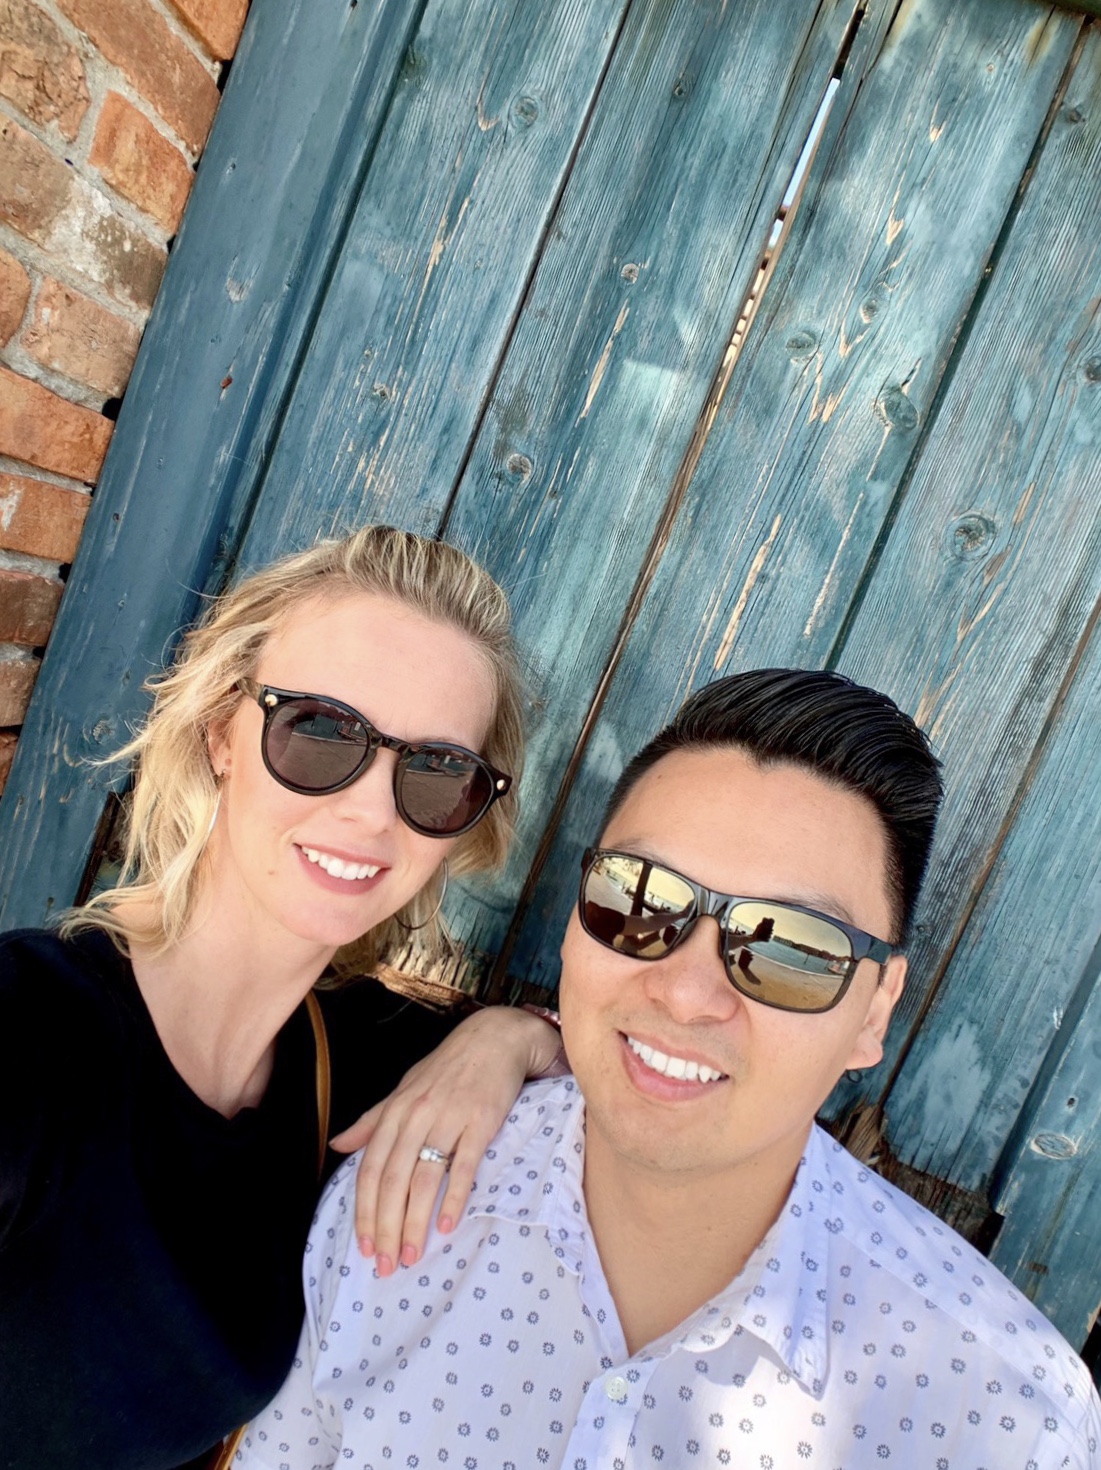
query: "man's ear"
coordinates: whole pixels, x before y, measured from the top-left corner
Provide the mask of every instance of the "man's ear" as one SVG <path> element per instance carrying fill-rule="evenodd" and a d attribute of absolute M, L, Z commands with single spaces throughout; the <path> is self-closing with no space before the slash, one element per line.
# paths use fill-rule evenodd
<path fill-rule="evenodd" d="M 863 1025 L 855 1041 L 848 1068 L 855 1070 L 875 1066 L 882 1058 L 884 1041 L 892 1012 L 903 991 L 907 969 L 907 960 L 904 955 L 897 954 L 891 956 L 883 965 L 879 982 L 870 1000 Z"/>

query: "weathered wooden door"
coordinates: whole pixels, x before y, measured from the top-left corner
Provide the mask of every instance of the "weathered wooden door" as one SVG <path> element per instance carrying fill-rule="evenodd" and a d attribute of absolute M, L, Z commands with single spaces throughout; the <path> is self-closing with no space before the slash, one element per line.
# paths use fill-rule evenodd
<path fill-rule="evenodd" d="M 77 892 L 109 780 L 85 762 L 117 745 L 174 633 L 231 570 L 368 519 L 391 520 L 457 540 L 509 587 L 533 677 L 533 741 L 519 842 L 502 879 L 455 894 L 448 911 L 475 984 L 552 986 L 577 863 L 612 775 L 695 684 L 755 664 L 832 665 L 885 689 L 925 724 L 945 762 L 949 801 L 913 955 L 912 980 L 883 1067 L 839 1087 L 827 1114 L 867 1154 L 975 1236 L 1080 1345 L 1101 1302 L 1101 1080 L 1101 739 L 1101 32 L 1080 17 L 1026 0 L 554 0 L 268 0 L 255 7 L 127 400 L 0 812 L 3 922 L 37 922 Z M 796 167 L 825 100 L 832 101 L 805 175 Z"/>

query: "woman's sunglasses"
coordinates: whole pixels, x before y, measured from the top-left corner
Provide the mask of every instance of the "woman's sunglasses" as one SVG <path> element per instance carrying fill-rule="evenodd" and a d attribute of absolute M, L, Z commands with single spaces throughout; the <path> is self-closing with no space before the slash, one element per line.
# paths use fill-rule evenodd
<path fill-rule="evenodd" d="M 371 765 L 379 748 L 394 751 L 398 757 L 394 777 L 394 802 L 403 821 L 416 832 L 437 838 L 459 836 L 474 827 L 511 785 L 511 776 L 495 769 L 478 754 L 458 745 L 432 741 L 413 744 L 382 734 L 363 715 L 344 703 L 321 696 L 278 689 L 245 679 L 238 681 L 239 690 L 257 701 L 265 714 L 260 748 L 265 767 L 277 783 L 299 794 L 320 796 L 338 792 L 356 781 Z"/>
<path fill-rule="evenodd" d="M 727 975 L 736 990 L 766 1005 L 784 1010 L 810 1013 L 828 1011 L 844 997 L 860 960 L 867 957 L 882 965 L 895 951 L 892 945 L 838 919 L 793 904 L 714 892 L 677 872 L 630 853 L 591 848 L 585 852 L 578 908 L 582 926 L 592 938 L 619 953 L 640 960 L 661 960 L 686 938 L 701 915 L 716 917 L 720 932 L 719 948 Z"/>

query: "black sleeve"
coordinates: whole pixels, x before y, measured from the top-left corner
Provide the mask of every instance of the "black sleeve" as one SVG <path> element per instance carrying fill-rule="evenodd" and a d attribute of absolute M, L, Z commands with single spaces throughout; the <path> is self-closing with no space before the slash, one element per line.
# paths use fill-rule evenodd
<path fill-rule="evenodd" d="M 390 991 L 375 979 L 362 979 L 331 991 L 317 992 L 327 1028 L 332 1064 L 331 1135 L 343 1130 L 368 1109 L 392 1092 L 408 1069 L 437 1046 L 463 1018 L 463 1008 L 442 1015 Z"/>
<path fill-rule="evenodd" d="M 17 931 L 0 936 L 0 1245 L 33 1223 L 63 1184 L 73 1158 L 110 1103 L 111 1060 L 118 1052 L 117 1026 L 110 1007 L 104 1005 L 78 963 L 54 935 L 39 931 Z"/>

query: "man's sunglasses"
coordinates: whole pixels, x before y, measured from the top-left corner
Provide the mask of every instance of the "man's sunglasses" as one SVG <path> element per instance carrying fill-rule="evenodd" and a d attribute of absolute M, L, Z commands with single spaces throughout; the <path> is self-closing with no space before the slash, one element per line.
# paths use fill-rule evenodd
<path fill-rule="evenodd" d="M 688 936 L 700 916 L 715 916 L 720 930 L 719 949 L 728 978 L 739 992 L 763 1004 L 784 1010 L 810 1013 L 828 1011 L 844 997 L 860 960 L 866 957 L 882 965 L 895 951 L 892 945 L 838 919 L 790 903 L 736 896 L 712 891 L 673 870 L 636 855 L 615 850 L 591 848 L 584 853 L 578 915 L 587 934 L 608 948 L 634 959 L 661 960 Z"/>
<path fill-rule="evenodd" d="M 437 838 L 458 836 L 474 827 L 511 785 L 511 776 L 495 769 L 478 754 L 456 744 L 432 741 L 413 744 L 382 734 L 362 714 L 342 702 L 322 696 L 280 689 L 241 679 L 237 687 L 260 705 L 265 714 L 260 747 L 265 768 L 279 784 L 301 795 L 329 795 L 348 787 L 370 767 L 379 749 L 393 750 L 398 756 L 394 777 L 394 802 L 403 821 L 416 832 Z"/>

